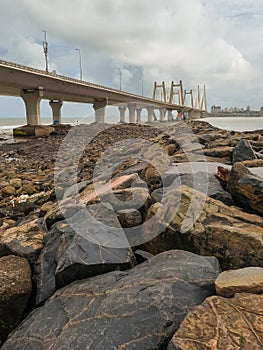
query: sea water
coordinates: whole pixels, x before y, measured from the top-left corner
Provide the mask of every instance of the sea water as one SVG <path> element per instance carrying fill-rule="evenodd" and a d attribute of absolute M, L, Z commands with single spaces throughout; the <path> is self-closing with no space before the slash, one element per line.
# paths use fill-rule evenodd
<path fill-rule="evenodd" d="M 212 125 L 221 129 L 227 130 L 240 131 L 251 131 L 256 130 L 263 129 L 263 117 L 208 117 L 206 118 L 200 119 L 200 120 L 206 121 Z"/>

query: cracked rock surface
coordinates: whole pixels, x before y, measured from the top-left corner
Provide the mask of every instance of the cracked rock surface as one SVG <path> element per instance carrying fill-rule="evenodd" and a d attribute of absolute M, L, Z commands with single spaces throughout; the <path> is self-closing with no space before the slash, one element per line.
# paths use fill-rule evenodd
<path fill-rule="evenodd" d="M 3 346 L 1 350 L 79 349 L 106 350 L 157 349 L 165 349 L 169 341 L 188 312 L 201 303 L 214 292 L 214 282 L 220 271 L 217 259 L 213 257 L 201 257 L 189 252 L 174 250 L 163 253 L 132 269 L 123 272 L 115 271 L 109 273 L 73 283 L 56 292 L 43 306 L 33 311 L 19 326 L 11 335 Z"/>

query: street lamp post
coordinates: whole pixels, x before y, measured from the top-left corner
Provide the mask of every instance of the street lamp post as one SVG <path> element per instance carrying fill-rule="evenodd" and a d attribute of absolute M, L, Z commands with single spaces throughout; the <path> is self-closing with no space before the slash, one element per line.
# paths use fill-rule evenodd
<path fill-rule="evenodd" d="M 121 68 L 116 68 L 116 70 L 119 70 L 120 81 L 119 84 L 120 84 L 119 87 L 120 92 L 122 89 L 122 75 Z"/>
<path fill-rule="evenodd" d="M 80 80 L 82 80 L 82 63 L 81 54 L 81 50 L 78 48 L 74 49 L 79 52 L 79 66 L 80 76 Z"/>
<path fill-rule="evenodd" d="M 47 34 L 46 30 L 42 30 L 42 31 L 44 34 L 44 41 L 42 41 L 42 42 L 45 58 L 46 72 L 48 72 L 48 49 Z"/>

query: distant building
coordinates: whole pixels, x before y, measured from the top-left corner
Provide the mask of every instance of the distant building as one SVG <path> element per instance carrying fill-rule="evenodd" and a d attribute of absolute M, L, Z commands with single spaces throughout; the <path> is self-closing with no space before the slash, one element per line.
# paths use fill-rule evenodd
<path fill-rule="evenodd" d="M 220 113 L 221 111 L 221 106 L 218 106 L 214 105 L 212 106 L 211 107 L 211 113 Z"/>

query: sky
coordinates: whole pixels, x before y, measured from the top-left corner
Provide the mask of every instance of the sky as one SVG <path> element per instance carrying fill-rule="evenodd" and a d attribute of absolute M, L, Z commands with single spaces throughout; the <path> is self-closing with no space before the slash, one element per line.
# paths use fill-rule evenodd
<path fill-rule="evenodd" d="M 171 81 L 183 80 L 184 89 L 196 91 L 197 85 L 206 85 L 208 108 L 215 104 L 224 107 L 248 107 L 257 111 L 263 104 L 263 0 L 70 0 L 0 0 L 0 59 L 6 60 L 45 70 L 45 61 L 42 44 L 46 30 L 48 47 L 49 71 L 56 70 L 58 74 L 78 78 L 80 73 L 79 54 L 82 62 L 83 80 L 119 89 L 121 69 L 121 82 L 123 90 L 152 97 L 154 80 L 160 83 L 164 80 L 168 91 Z M 25 114 L 22 98 L 0 97 L 0 117 L 19 117 Z M 68 115 L 84 116 L 91 107 L 84 104 L 67 104 L 63 114 Z M 44 114 L 51 114 L 47 101 L 40 104 Z"/>

